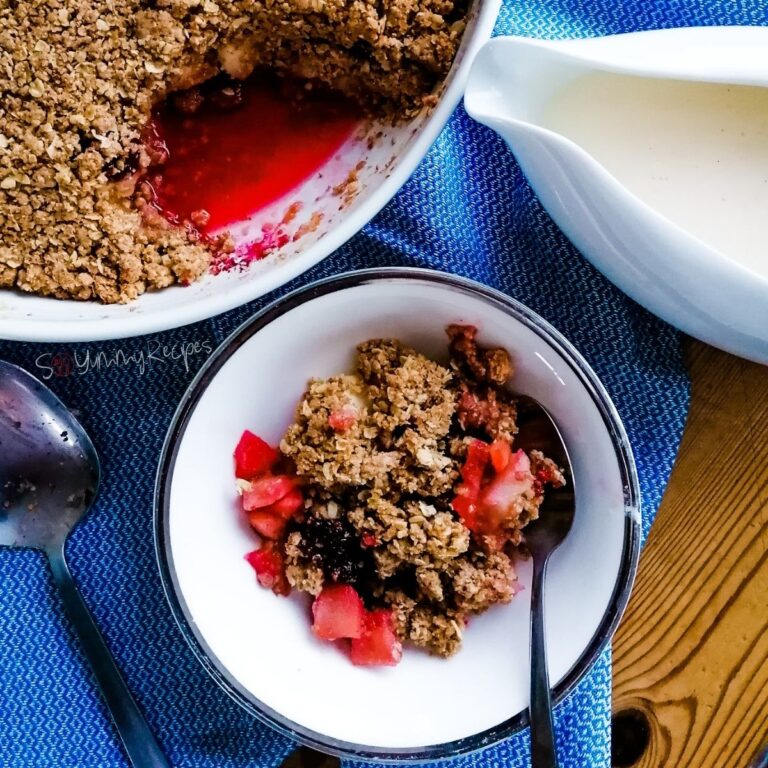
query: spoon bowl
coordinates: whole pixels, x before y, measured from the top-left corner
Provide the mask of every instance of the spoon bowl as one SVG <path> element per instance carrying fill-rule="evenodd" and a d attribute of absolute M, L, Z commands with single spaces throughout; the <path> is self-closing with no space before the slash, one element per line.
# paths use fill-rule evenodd
<path fill-rule="evenodd" d="M 38 548 L 46 553 L 66 614 L 77 633 L 103 693 L 133 768 L 169 768 L 167 763 L 76 586 L 66 562 L 65 547 L 68 536 L 90 509 L 99 488 L 100 467 L 96 450 L 86 432 L 72 413 L 44 384 L 19 367 L 0 361 L 0 546 Z"/>
<path fill-rule="evenodd" d="M 518 395 L 518 425 L 519 431 L 516 437 L 516 444 L 528 452 L 538 450 L 551 459 L 562 469 L 566 479 L 566 484 L 558 488 L 548 488 L 539 511 L 539 517 L 525 527 L 525 540 L 527 548 L 534 558 L 551 554 L 563 541 L 572 527 L 575 514 L 575 485 L 569 456 L 564 441 L 556 424 L 545 408 L 531 397 Z"/>
<path fill-rule="evenodd" d="M 61 549 L 69 533 L 87 512 L 96 496 L 100 479 L 99 460 L 91 440 L 72 414 L 51 391 L 28 372 L 0 360 L 0 494 L 4 508 L 0 516 L 0 546 L 40 548 L 48 552 Z"/>

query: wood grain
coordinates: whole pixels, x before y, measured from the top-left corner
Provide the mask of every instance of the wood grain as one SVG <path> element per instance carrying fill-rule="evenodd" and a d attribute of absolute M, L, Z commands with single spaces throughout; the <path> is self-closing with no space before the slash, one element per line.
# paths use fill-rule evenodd
<path fill-rule="evenodd" d="M 635 765 L 641 768 L 746 768 L 768 740 L 768 368 L 744 361 L 695 342 L 688 348 L 693 384 L 692 405 L 678 460 L 642 558 L 631 602 L 614 641 L 614 713 L 636 708 L 647 716 L 650 726 L 649 744 Z"/>

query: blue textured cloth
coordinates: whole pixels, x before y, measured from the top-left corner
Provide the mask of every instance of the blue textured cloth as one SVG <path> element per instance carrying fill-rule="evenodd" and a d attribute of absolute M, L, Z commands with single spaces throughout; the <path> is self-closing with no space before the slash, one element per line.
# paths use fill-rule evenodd
<path fill-rule="evenodd" d="M 681 360 L 679 335 L 618 292 L 580 257 L 543 212 L 503 143 L 488 130 L 471 122 L 460 108 L 416 173 L 393 202 L 360 235 L 295 284 L 346 270 L 376 265 L 402 264 L 433 267 L 465 275 L 505 291 L 544 316 L 571 340 L 601 376 L 624 418 L 637 460 L 644 502 L 644 534 L 653 520 L 677 450 L 688 404 L 688 381 Z M 154 470 L 167 426 L 184 389 L 211 349 L 265 301 L 260 301 L 216 319 L 154 337 L 79 346 L 0 343 L 0 355 L 42 376 L 50 363 L 60 374 L 73 354 L 139 353 L 157 340 L 179 352 L 186 343 L 189 357 L 160 363 L 94 368 L 82 375 L 52 376 L 49 383 L 79 415 L 93 438 L 104 464 L 103 488 L 91 515 L 73 536 L 68 553 L 73 572 L 151 726 L 176 768 L 272 768 L 294 747 L 289 741 L 252 720 L 210 680 L 185 645 L 164 600 L 153 555 L 151 519 Z M 0 768 L 124 768 L 126 761 L 94 681 L 63 616 L 43 560 L 39 553 L 0 550 Z M 670 26 L 768 23 L 768 6 L 756 0 L 506 0 L 496 31 L 542 37 L 588 36 Z M 608 766 L 610 749 L 610 654 L 606 653 L 555 715 L 563 766 Z M 527 732 L 453 765 L 481 768 L 527 766 Z"/>

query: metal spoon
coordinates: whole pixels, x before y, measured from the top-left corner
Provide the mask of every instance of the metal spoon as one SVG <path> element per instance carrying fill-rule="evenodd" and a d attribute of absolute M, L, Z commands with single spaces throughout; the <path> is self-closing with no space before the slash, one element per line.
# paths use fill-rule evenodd
<path fill-rule="evenodd" d="M 539 511 L 539 518 L 524 529 L 525 542 L 533 561 L 533 579 L 531 595 L 531 626 L 530 630 L 531 676 L 530 711 L 532 768 L 557 768 L 558 764 L 552 718 L 552 704 L 546 657 L 543 602 L 545 573 L 549 556 L 563 542 L 571 527 L 575 513 L 575 490 L 571 465 L 563 439 L 556 425 L 549 414 L 540 403 L 526 396 L 518 396 L 518 432 L 514 443 L 528 451 L 537 449 L 553 460 L 564 472 L 568 484 L 558 489 L 548 488 Z"/>
<path fill-rule="evenodd" d="M 88 511 L 97 493 L 100 474 L 99 461 L 92 442 L 74 416 L 49 389 L 27 372 L 0 360 L 0 546 L 39 548 L 46 553 L 68 618 L 78 634 L 84 651 L 90 662 L 133 768 L 170 768 L 119 671 L 109 650 L 75 585 L 65 560 L 65 545 L 68 535 Z"/>

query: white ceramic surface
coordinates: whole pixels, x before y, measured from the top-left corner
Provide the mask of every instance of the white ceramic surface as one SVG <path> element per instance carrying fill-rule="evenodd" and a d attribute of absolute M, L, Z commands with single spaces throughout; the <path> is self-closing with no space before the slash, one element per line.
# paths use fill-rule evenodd
<path fill-rule="evenodd" d="M 177 617 L 204 662 L 241 702 L 304 740 L 327 749 L 360 749 L 336 742 L 364 745 L 375 752 L 412 751 L 472 737 L 517 717 L 510 727 L 520 727 L 528 701 L 529 562 L 521 562 L 518 573 L 525 588 L 510 605 L 496 607 L 470 622 L 462 650 L 447 662 L 408 647 L 397 668 L 357 668 L 339 649 L 315 639 L 310 630 L 309 603 L 304 595 L 279 598 L 257 585 L 253 570 L 242 558 L 259 541 L 238 514 L 231 453 L 244 427 L 277 444 L 309 379 L 350 370 L 356 344 L 371 337 L 395 336 L 438 360 L 446 357 L 445 325 L 456 321 L 478 325 L 481 343 L 508 347 L 516 364 L 515 389 L 537 397 L 554 415 L 568 444 L 577 483 L 578 506 L 573 531 L 551 560 L 546 590 L 546 621 L 551 680 L 554 686 L 571 673 L 572 685 L 610 634 L 626 595 L 616 595 L 617 583 L 631 578 L 637 551 L 637 510 L 632 466 L 623 477 L 615 442 L 628 451 L 621 426 L 602 410 L 588 377 L 572 366 L 558 340 L 547 341 L 548 326 L 532 327 L 471 289 L 394 276 L 326 293 L 277 316 L 251 335 L 241 330 L 203 370 L 179 409 L 159 475 L 156 517 L 158 553 L 172 605 L 178 597 Z"/>
<path fill-rule="evenodd" d="M 614 283 L 649 310 L 692 335 L 728 351 L 768 364 L 768 279 L 715 250 L 666 219 L 629 192 L 595 160 L 572 141 L 537 124 L 544 107 L 564 85 L 593 70 L 684 80 L 768 86 L 768 27 L 713 27 L 663 30 L 589 39 L 550 42 L 516 38 L 498 38 L 486 44 L 475 59 L 467 85 L 464 105 L 471 116 L 497 131 L 509 144 L 535 192 L 551 216 L 582 253 Z"/>
<path fill-rule="evenodd" d="M 289 228 L 290 235 L 316 211 L 325 215 L 318 229 L 243 271 L 208 276 L 187 287 L 174 287 L 144 295 L 130 304 L 105 306 L 94 302 L 62 301 L 4 290 L 0 292 L 0 338 L 33 341 L 83 341 L 126 337 L 163 330 L 211 317 L 263 295 L 296 277 L 333 252 L 363 227 L 397 193 L 433 143 L 461 98 L 469 66 L 479 47 L 490 37 L 501 0 L 474 0 L 457 58 L 441 89 L 438 105 L 429 113 L 400 126 L 363 125 L 359 135 L 350 139 L 314 177 L 232 232 L 238 242 L 250 241 L 263 225 L 279 222 L 290 202 L 301 201 L 305 207 Z M 328 193 L 329 187 L 342 182 L 359 162 L 358 180 L 359 192 L 350 206 L 340 210 L 340 198 Z M 376 137 L 372 148 L 368 148 L 368 137 Z"/>

